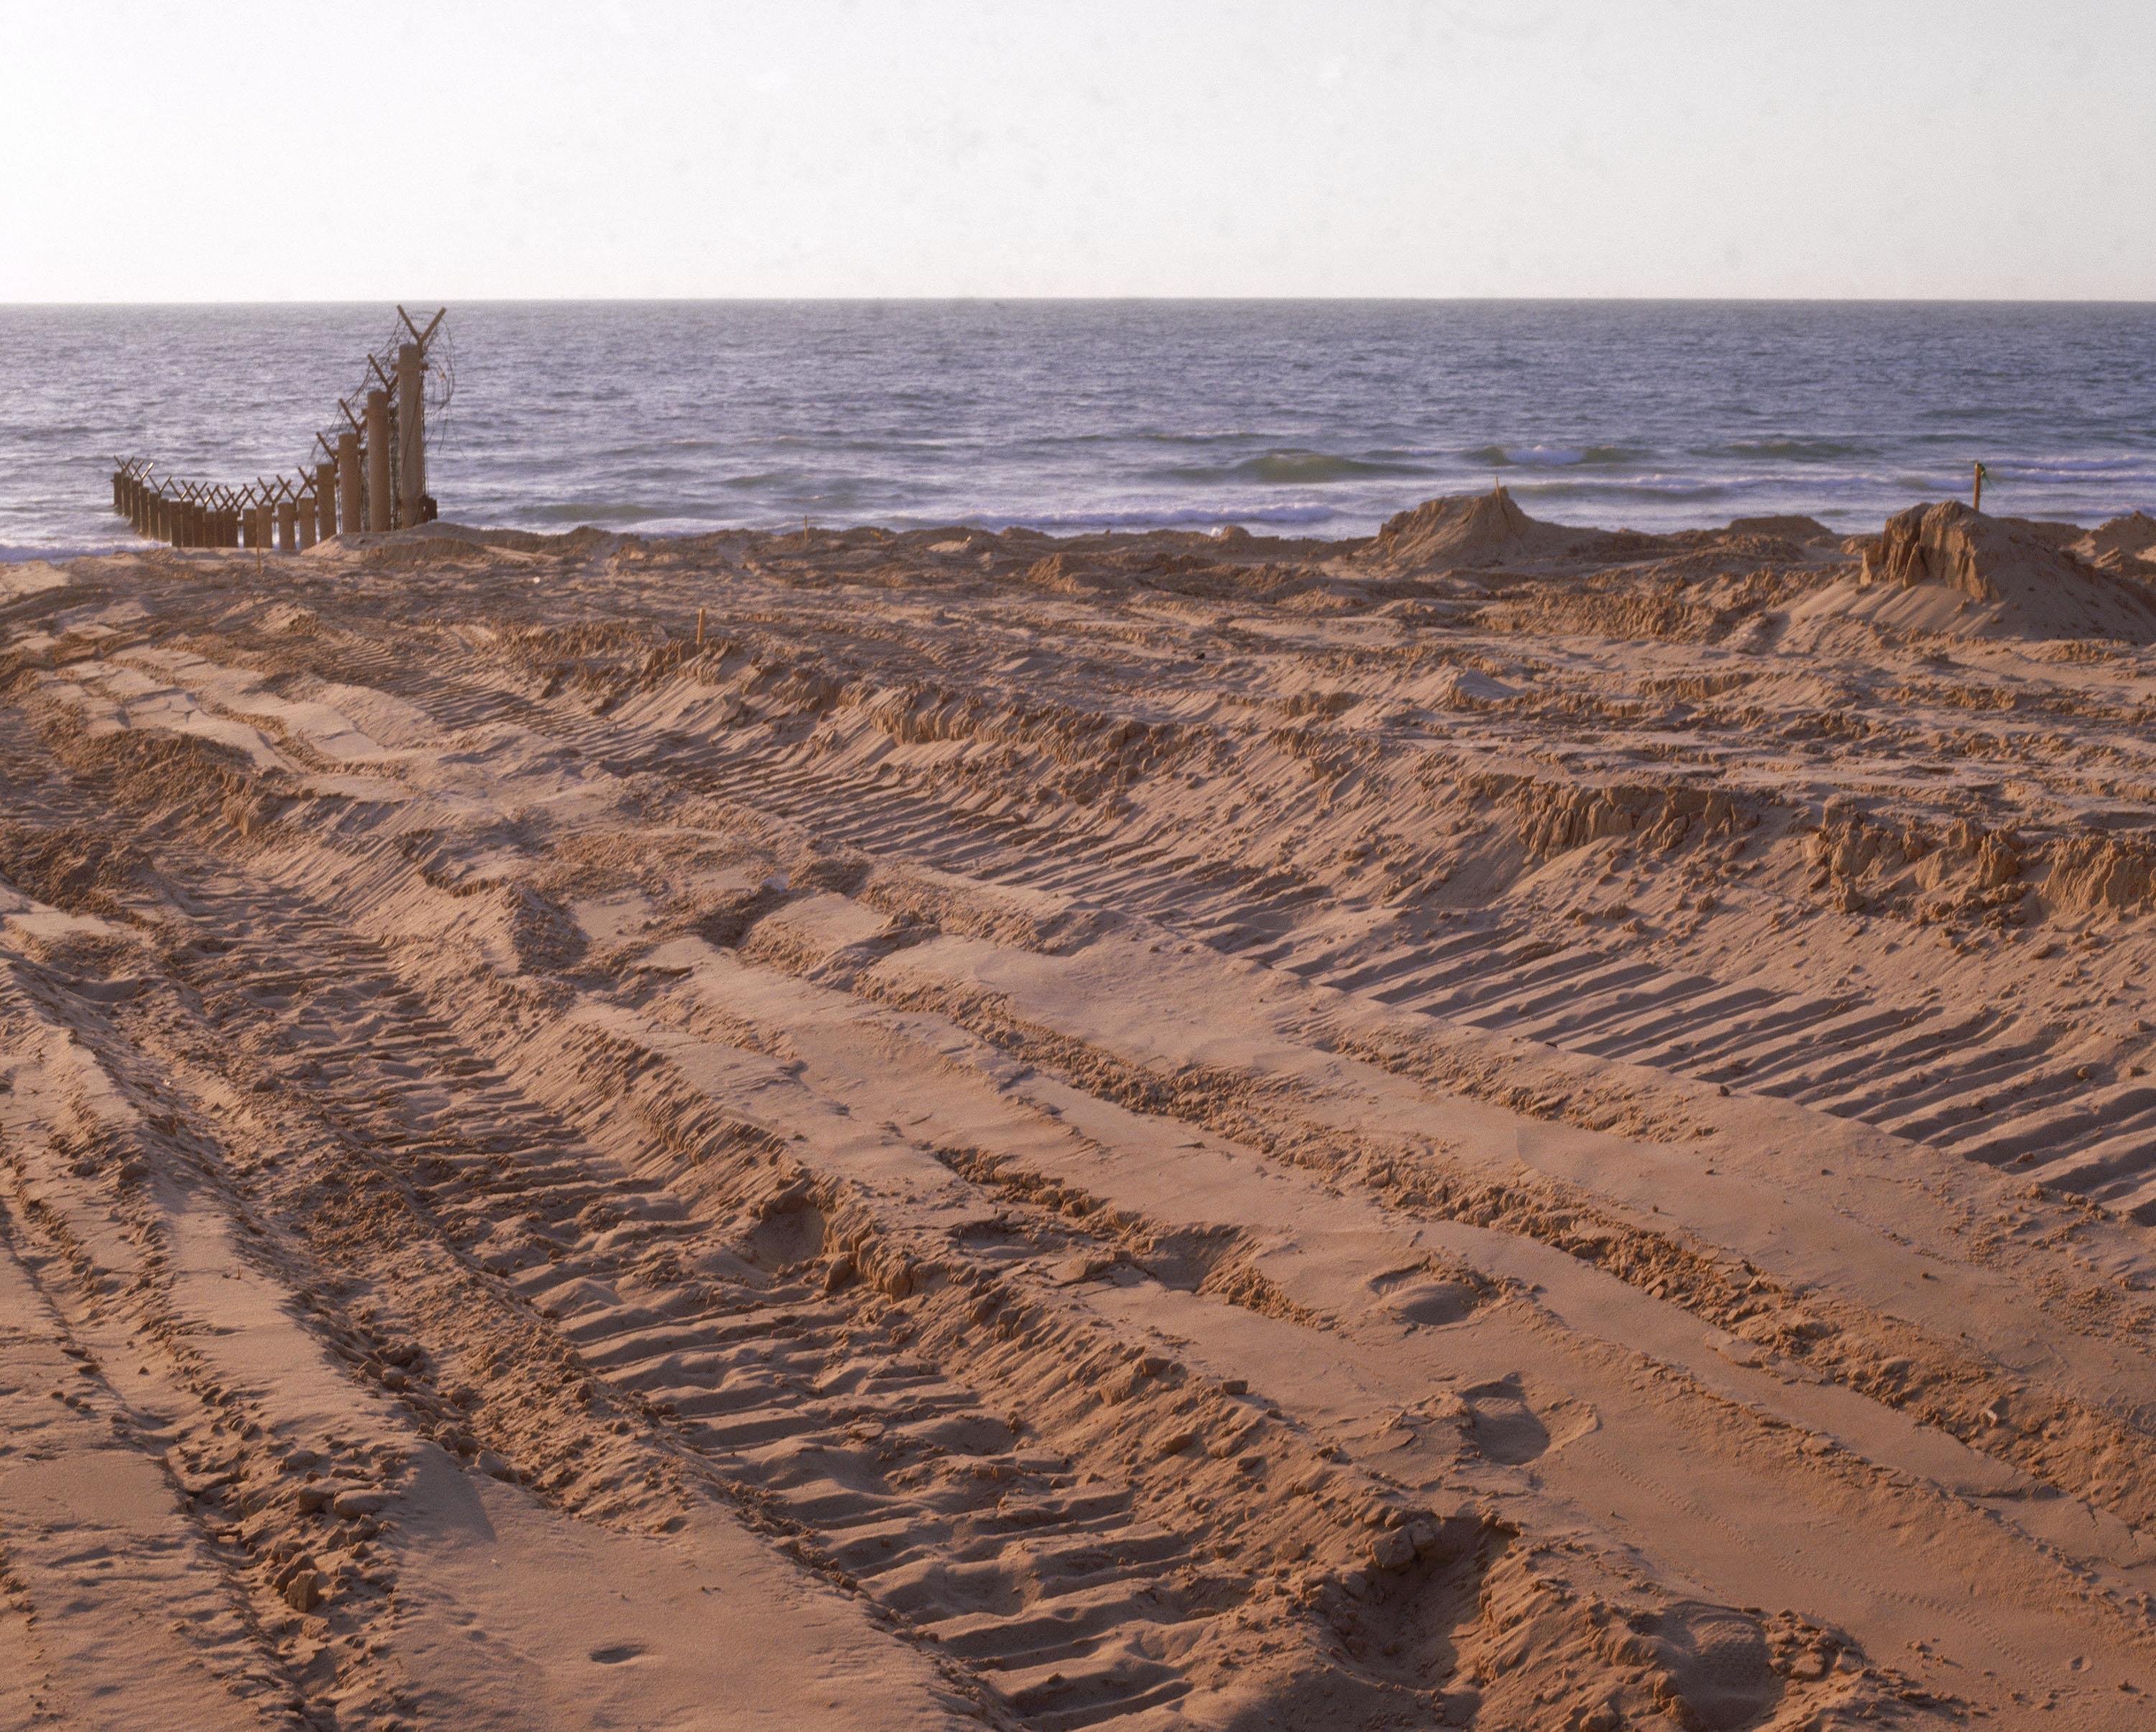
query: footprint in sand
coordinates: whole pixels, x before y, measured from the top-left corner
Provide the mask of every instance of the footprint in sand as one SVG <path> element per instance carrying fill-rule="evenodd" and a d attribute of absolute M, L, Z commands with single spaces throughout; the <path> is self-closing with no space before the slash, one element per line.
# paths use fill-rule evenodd
<path fill-rule="evenodd" d="M 1461 1399 L 1468 1409 L 1473 1440 L 1478 1450 L 1488 1460 L 1510 1465 L 1522 1464 L 1537 1459 L 1552 1446 L 1550 1433 L 1524 1396 L 1517 1375 L 1460 1390 Z"/>

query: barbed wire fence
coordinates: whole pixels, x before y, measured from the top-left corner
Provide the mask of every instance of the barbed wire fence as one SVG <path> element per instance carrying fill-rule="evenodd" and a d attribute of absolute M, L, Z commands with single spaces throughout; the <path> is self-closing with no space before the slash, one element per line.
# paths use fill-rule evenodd
<path fill-rule="evenodd" d="M 235 485 L 159 474 L 156 464 L 137 457 L 115 457 L 113 506 L 142 534 L 182 547 L 248 547 L 295 552 L 332 536 L 408 526 L 433 520 L 437 506 L 426 486 L 427 453 L 442 448 L 456 391 L 455 353 L 442 307 L 424 327 L 400 305 L 387 341 L 366 354 L 357 388 L 336 402 L 342 421 L 315 433 L 315 447 L 292 475 L 264 475 Z"/>

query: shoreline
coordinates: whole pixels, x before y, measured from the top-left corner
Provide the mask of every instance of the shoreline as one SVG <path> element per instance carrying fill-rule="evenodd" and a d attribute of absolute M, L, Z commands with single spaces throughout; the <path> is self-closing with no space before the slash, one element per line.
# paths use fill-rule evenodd
<path fill-rule="evenodd" d="M 1374 538 L 1383 522 L 1367 534 L 1330 536 L 1287 534 L 1257 518 L 1207 517 L 1198 522 L 1157 522 L 1039 526 L 1029 521 L 988 518 L 810 522 L 817 534 L 844 535 L 870 532 L 897 538 L 977 534 L 1034 537 L 1075 544 L 1176 536 L 1214 540 L 1230 536 L 1301 548 L 1351 551 Z M 543 537 L 601 535 L 656 544 L 683 544 L 726 537 L 783 538 L 800 533 L 797 527 L 783 523 L 718 525 L 676 530 L 622 529 L 586 519 L 555 527 L 526 523 L 475 524 L 448 518 L 414 531 L 350 534 L 339 538 L 346 546 L 370 546 L 400 535 L 423 535 L 439 527 L 467 536 L 528 536 Z M 1877 536 L 1884 527 L 1838 528 L 1825 522 L 1832 511 L 1797 510 L 1737 515 L 1717 523 L 1650 531 L 1570 518 L 1537 519 L 1563 529 L 1661 539 L 1694 538 L 1740 532 L 1747 523 L 1771 519 L 1807 519 L 1846 541 Z M 161 546 L 129 533 L 108 542 L 66 547 L 13 544 L 0 547 L 0 563 L 112 557 Z M 2049 528 L 2074 528 L 2087 533 L 2152 513 L 2153 505 L 2073 517 L 1995 511 L 1986 515 Z M 1935 502 L 1912 498 L 1905 510 Z M 1501 491 L 1517 500 L 1521 491 L 1508 486 Z"/>

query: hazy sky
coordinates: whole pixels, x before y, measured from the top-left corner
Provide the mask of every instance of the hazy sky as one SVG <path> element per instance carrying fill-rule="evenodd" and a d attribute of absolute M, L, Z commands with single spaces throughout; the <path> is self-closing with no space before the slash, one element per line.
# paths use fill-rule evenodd
<path fill-rule="evenodd" d="M 562 0 L 156 4 L 100 0 L 0 1 L 0 301 L 895 295 L 1865 296 L 2156 298 L 2156 0 Z"/>

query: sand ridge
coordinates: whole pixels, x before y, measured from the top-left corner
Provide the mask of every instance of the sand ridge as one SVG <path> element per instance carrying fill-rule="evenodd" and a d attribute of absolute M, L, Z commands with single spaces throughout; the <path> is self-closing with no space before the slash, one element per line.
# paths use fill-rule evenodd
<path fill-rule="evenodd" d="M 83 560 L 10 592 L 0 732 L 0 1232 L 11 1423 L 0 1442 L 0 1724 L 182 1724 L 1565 1728 L 2133 1724 L 2156 1686 L 2156 1447 L 2148 1404 L 2156 1123 L 2147 1001 L 2148 649 L 1972 615 L 1951 572 L 1880 576 L 1803 519 L 1656 538 L 1556 531 L 1491 500 L 1435 503 L 1370 542 L 864 530 L 660 541 L 429 530 L 327 547 L 264 572 L 242 554 Z"/>

